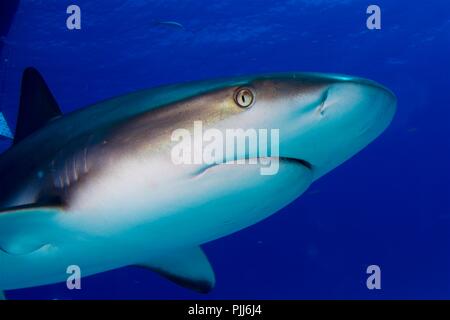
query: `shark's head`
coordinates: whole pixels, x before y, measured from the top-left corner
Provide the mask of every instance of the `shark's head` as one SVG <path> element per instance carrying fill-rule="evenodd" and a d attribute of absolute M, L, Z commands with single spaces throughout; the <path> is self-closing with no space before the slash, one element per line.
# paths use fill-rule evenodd
<path fill-rule="evenodd" d="M 252 130 L 267 129 L 270 136 L 270 130 L 279 129 L 279 158 L 298 160 L 313 171 L 314 180 L 331 170 L 361 150 L 385 130 L 394 116 L 396 108 L 396 98 L 392 92 L 377 83 L 359 78 L 337 75 L 290 73 L 236 79 L 209 92 L 195 97 L 189 103 L 194 113 L 189 119 L 202 120 L 206 127 L 224 130 L 230 128 L 240 128 L 244 130 Z M 246 149 L 244 154 L 237 154 L 235 158 L 253 157 L 251 150 Z"/>
<path fill-rule="evenodd" d="M 242 117 L 243 126 L 263 128 L 280 128 L 280 145 L 279 152 L 281 157 L 298 159 L 302 160 L 312 168 L 316 179 L 337 166 L 361 150 L 383 132 L 392 120 L 396 109 L 396 98 L 392 92 L 377 83 L 368 80 L 351 77 L 332 75 L 302 74 L 294 74 L 283 76 L 256 80 L 249 83 L 248 88 L 253 96 L 254 102 Z"/>

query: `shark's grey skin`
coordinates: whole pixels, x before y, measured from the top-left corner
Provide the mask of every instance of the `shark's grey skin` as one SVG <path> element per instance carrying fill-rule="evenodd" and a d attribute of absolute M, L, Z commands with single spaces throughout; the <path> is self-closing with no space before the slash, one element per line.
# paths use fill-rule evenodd
<path fill-rule="evenodd" d="M 129 265 L 144 265 L 183 285 L 201 291 L 209 291 L 214 285 L 214 274 L 199 245 L 245 228 L 271 215 L 301 195 L 311 183 L 357 153 L 384 131 L 393 118 L 396 107 L 396 96 L 379 84 L 359 78 L 324 74 L 285 73 L 181 84 L 142 91 L 109 100 L 54 119 L 19 142 L 0 157 L 0 216 L 0 288 L 5 290 L 40 285 L 67 280 L 66 267 L 74 264 L 80 266 L 84 276 Z M 262 176 L 258 165 L 176 165 L 171 161 L 172 131 L 181 128 L 191 129 L 196 120 L 202 121 L 206 129 L 280 129 L 280 170 L 275 176 Z M 250 108 L 239 108 L 234 99 L 235 91 L 244 86 L 252 90 L 256 99 Z"/>

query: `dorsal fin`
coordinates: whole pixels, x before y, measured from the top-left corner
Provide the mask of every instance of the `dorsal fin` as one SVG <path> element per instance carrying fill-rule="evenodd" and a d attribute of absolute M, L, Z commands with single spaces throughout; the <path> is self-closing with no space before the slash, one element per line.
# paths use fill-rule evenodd
<path fill-rule="evenodd" d="M 61 115 L 60 109 L 56 101 L 39 72 L 33 68 L 28 68 L 24 71 L 22 79 L 20 102 L 16 130 L 14 138 L 14 144 L 19 142 L 37 130 L 45 126 L 49 120 Z"/>

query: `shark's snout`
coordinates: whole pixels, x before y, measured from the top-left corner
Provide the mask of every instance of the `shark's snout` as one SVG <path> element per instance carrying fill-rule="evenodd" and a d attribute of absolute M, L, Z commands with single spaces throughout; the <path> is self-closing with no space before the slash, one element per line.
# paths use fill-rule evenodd
<path fill-rule="evenodd" d="M 299 97 L 308 97 L 301 100 L 296 100 L 296 112 L 284 123 L 292 123 L 292 129 L 283 147 L 283 152 L 291 156 L 305 160 L 312 164 L 315 174 L 315 179 L 320 177 L 360 151 L 376 138 L 388 127 L 394 116 L 396 109 L 396 97 L 390 90 L 379 84 L 369 80 L 353 77 L 333 75 L 315 75 L 311 78 L 315 85 L 309 87 L 300 82 L 298 86 Z"/>
<path fill-rule="evenodd" d="M 360 134 L 363 135 L 372 131 L 375 136 L 377 136 L 383 132 L 388 126 L 391 122 L 395 114 L 396 110 L 397 100 L 395 96 L 391 91 L 380 85 L 376 84 L 365 84 L 365 90 L 369 92 L 366 96 L 371 100 L 367 102 L 367 107 L 374 109 L 369 114 L 370 118 L 365 126 L 361 128 Z"/>
<path fill-rule="evenodd" d="M 320 112 L 322 116 L 331 118 L 346 126 L 346 131 L 353 133 L 358 137 L 365 135 L 368 142 L 380 134 L 389 124 L 392 120 L 396 110 L 396 105 L 397 101 L 395 96 L 390 90 L 375 82 L 368 80 L 356 78 L 348 78 L 350 79 L 341 80 L 330 85 L 326 92 L 326 98 L 320 107 Z"/>

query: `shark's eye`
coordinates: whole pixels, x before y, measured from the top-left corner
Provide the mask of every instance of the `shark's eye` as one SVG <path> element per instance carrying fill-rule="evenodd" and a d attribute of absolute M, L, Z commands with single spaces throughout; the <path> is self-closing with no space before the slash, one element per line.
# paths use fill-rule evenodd
<path fill-rule="evenodd" d="M 248 88 L 238 88 L 234 96 L 234 99 L 238 106 L 239 106 L 243 108 L 247 108 L 251 106 L 253 104 L 254 100 L 254 95 L 252 91 Z"/>

